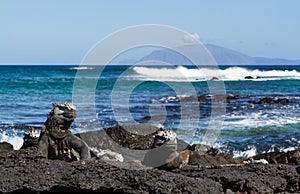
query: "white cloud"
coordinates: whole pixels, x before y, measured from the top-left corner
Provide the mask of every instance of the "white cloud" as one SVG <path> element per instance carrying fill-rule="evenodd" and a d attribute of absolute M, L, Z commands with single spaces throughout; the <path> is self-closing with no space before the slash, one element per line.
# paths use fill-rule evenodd
<path fill-rule="evenodd" d="M 199 41 L 200 37 L 197 33 L 193 33 L 195 34 L 187 34 L 183 37 L 186 42 L 194 43 Z"/>

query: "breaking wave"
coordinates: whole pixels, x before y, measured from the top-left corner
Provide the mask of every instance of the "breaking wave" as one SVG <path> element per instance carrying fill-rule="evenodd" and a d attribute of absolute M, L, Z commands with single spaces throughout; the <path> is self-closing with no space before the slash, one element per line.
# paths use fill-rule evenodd
<path fill-rule="evenodd" d="M 21 137 L 18 135 L 14 133 L 11 133 L 11 134 L 6 131 L 4 131 L 0 130 L 0 138 L 1 142 L 7 142 L 13 145 L 13 148 L 16 150 L 20 149 L 23 144 L 23 137 Z"/>
<path fill-rule="evenodd" d="M 270 80 L 291 79 L 300 79 L 300 72 L 293 70 L 261 70 L 255 69 L 253 70 L 242 67 L 231 67 L 224 69 L 210 68 L 190 69 L 183 66 L 179 66 L 175 68 L 167 67 L 160 68 L 154 67 L 134 67 L 133 71 L 140 76 L 137 76 L 142 79 L 149 80 L 172 81 L 204 81 L 214 79 L 222 80 L 227 81 L 234 81 L 245 80 L 250 79 L 260 81 Z"/>
<path fill-rule="evenodd" d="M 70 70 L 91 70 L 95 69 L 95 67 L 81 66 L 77 67 L 71 67 Z"/>

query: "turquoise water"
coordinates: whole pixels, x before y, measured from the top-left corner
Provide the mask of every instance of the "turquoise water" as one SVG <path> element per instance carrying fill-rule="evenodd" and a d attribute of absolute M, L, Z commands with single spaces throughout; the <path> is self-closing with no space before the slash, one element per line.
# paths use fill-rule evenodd
<path fill-rule="evenodd" d="M 41 127 L 52 107 L 52 103 L 73 102 L 78 107 L 79 115 L 73 124 L 72 132 L 79 132 L 89 130 L 95 130 L 119 124 L 148 124 L 160 126 L 176 131 L 179 137 L 189 143 L 209 143 L 218 148 L 235 156 L 247 156 L 270 151 L 285 151 L 299 147 L 300 137 L 299 133 L 300 125 L 300 66 L 222 66 L 210 75 L 203 75 L 194 66 L 182 67 L 154 67 L 107 66 L 101 75 L 95 73 L 99 67 L 95 66 L 84 67 L 74 66 L 0 66 L 0 141 L 9 141 L 17 150 L 22 144 L 23 132 L 31 126 Z M 240 97 L 227 103 L 213 102 L 214 96 L 222 94 L 238 96 Z M 276 103 L 272 104 L 258 104 L 259 99 L 269 97 L 276 99 L 285 98 L 290 101 L 285 104 Z M 206 136 L 214 122 L 219 123 L 216 128 L 213 141 L 207 142 Z M 201 101 L 185 100 L 189 97 L 206 96 L 206 99 Z M 210 83 L 224 88 L 224 91 L 212 90 Z M 212 76 L 218 77 L 217 81 L 209 81 Z M 248 80 L 244 77 L 251 76 L 255 79 Z M 90 111 L 90 107 L 95 107 L 95 113 Z M 80 93 L 80 100 L 73 97 Z M 80 84 L 74 88 L 75 81 Z"/>

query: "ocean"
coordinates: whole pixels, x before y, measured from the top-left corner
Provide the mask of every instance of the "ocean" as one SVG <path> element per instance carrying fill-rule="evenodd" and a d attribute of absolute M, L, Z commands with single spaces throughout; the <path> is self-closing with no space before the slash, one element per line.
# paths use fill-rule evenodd
<path fill-rule="evenodd" d="M 208 67 L 182 66 L 167 67 L 151 66 L 133 66 L 111 65 L 105 67 L 101 66 L 57 65 L 13 65 L 9 66 L 1 65 L 0 70 L 0 142 L 6 141 L 14 145 L 14 149 L 20 149 L 23 142 L 23 133 L 31 127 L 41 128 L 52 108 L 52 103 L 72 102 L 77 106 L 78 118 L 73 122 L 72 129 L 73 133 L 96 130 L 117 125 L 139 124 L 144 125 L 154 125 L 173 130 L 177 133 L 178 137 L 189 143 L 202 143 L 209 144 L 235 157 L 248 157 L 261 153 L 292 150 L 300 147 L 300 66 L 284 65 L 219 66 L 219 69 L 212 69 Z M 259 101 L 266 97 L 274 99 L 273 103 L 260 103 Z M 231 97 L 229 101 L 216 99 L 223 95 Z M 278 99 L 286 99 L 287 103 L 280 103 Z M 204 72 L 210 72 L 209 75 L 216 75 L 208 77 Z"/>

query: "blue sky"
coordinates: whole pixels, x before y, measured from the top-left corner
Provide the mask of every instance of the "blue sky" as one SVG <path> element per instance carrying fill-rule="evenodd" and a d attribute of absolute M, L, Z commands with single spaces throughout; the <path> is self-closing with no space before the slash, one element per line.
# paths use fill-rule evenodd
<path fill-rule="evenodd" d="M 246 1 L 238 0 L 213 0 L 175 1 L 167 0 L 163 1 L 155 0 L 148 1 L 134 0 L 121 1 L 111 0 L 107 1 L 95 0 L 25 0 L 0 0 L 0 64 L 79 64 L 90 48 L 97 42 L 117 30 L 131 26 L 145 24 L 160 24 L 172 26 L 193 34 L 197 33 L 200 37 L 201 42 L 213 44 L 236 50 L 252 56 L 259 56 L 277 58 L 300 59 L 300 0 L 250 0 Z"/>

